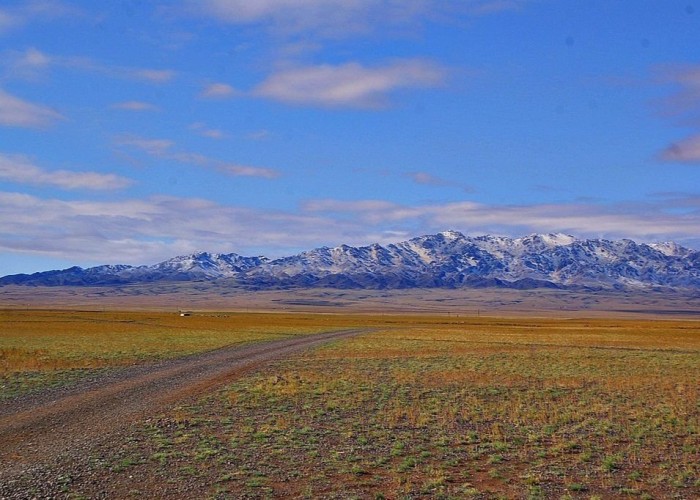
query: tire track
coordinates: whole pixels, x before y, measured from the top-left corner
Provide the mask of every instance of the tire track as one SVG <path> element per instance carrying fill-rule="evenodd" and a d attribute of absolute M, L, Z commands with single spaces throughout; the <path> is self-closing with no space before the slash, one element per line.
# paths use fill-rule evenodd
<path fill-rule="evenodd" d="M 318 334 L 299 336 L 269 342 L 220 348 L 216 350 L 122 371 L 116 375 L 108 374 L 77 390 L 69 390 L 49 401 L 40 394 L 7 406 L 0 411 L 0 485 L 0 498 L 13 491 L 2 490 L 11 486 L 17 476 L 26 476 L 34 471 L 61 466 L 88 455 L 91 449 L 110 440 L 134 423 L 161 412 L 176 402 L 203 395 L 268 362 L 332 341 L 369 332 L 364 329 L 349 329 Z"/>

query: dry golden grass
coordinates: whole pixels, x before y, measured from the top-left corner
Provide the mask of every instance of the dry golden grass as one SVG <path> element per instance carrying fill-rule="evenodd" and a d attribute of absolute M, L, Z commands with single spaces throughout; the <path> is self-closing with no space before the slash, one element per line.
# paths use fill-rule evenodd
<path fill-rule="evenodd" d="M 376 328 L 371 333 L 325 346 L 269 366 L 219 392 L 148 423 L 141 438 L 118 449 L 111 465 L 113 473 L 140 478 L 135 490 L 183 482 L 213 497 L 239 496 L 400 498 L 404 497 L 481 498 L 696 498 L 700 497 L 700 322 L 679 320 L 498 318 L 415 315 L 210 314 L 181 318 L 174 314 L 121 312 L 89 313 L 35 311 L 2 313 L 0 348 L 8 367 L 27 370 L 90 366 L 178 355 L 228 344 L 332 329 L 363 326 Z M 81 495 L 79 481 L 72 492 Z"/>
<path fill-rule="evenodd" d="M 197 422 L 196 433 L 176 423 L 174 429 L 155 426 L 148 431 L 159 438 L 152 451 L 170 472 L 170 456 L 187 463 L 187 474 L 211 485 L 212 495 L 240 492 L 253 496 L 359 497 L 526 498 L 698 497 L 700 486 L 700 323 L 677 321 L 503 319 L 387 316 L 361 319 L 380 328 L 373 333 L 320 348 L 311 353 L 276 363 L 272 369 L 240 381 L 219 395 L 182 410 L 178 422 Z M 158 470 L 147 465 L 148 473 L 158 477 Z"/>
<path fill-rule="evenodd" d="M 233 344 L 269 340 L 295 334 L 305 334 L 341 328 L 347 321 L 344 317 L 328 316 L 317 317 L 289 314 L 223 313 L 201 313 L 182 318 L 176 313 L 132 311 L 112 311 L 0 310 L 0 374 L 25 371 L 44 371 L 124 365 L 151 359 L 174 357 Z"/>

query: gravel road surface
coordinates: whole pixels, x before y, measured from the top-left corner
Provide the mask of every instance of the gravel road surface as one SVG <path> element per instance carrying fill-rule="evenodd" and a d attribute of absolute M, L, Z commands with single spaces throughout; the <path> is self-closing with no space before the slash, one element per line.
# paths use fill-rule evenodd
<path fill-rule="evenodd" d="M 352 329 L 239 346 L 233 346 L 162 362 L 115 370 L 66 389 L 48 391 L 4 402 L 0 406 L 0 498 L 61 498 L 62 478 L 90 474 L 87 459 L 94 449 L 120 443 L 128 433 L 130 427 L 164 411 L 176 403 L 203 395 L 253 369 L 263 367 L 265 363 L 334 340 L 342 339 L 367 332 L 360 329 Z"/>

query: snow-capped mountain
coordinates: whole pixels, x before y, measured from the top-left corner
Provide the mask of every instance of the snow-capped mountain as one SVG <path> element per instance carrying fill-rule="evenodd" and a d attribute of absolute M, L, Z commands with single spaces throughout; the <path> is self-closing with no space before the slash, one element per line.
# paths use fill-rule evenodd
<path fill-rule="evenodd" d="M 659 287 L 700 288 L 700 253 L 673 243 L 638 244 L 631 240 L 579 239 L 565 234 L 536 234 L 516 239 L 493 236 L 469 237 L 455 231 L 446 231 L 384 246 L 376 244 L 360 247 L 343 245 L 333 248 L 323 247 L 275 260 L 258 257 L 245 257 L 235 254 L 211 254 L 204 252 L 174 258 L 152 266 L 107 265 L 86 269 L 76 268 L 0 278 L 0 284 L 51 285 L 105 285 L 163 281 L 228 280 L 233 285 L 261 288 L 270 287 L 404 288 L 421 287 L 482 287 L 486 286 L 520 288 L 555 287 L 617 288 L 621 289 Z"/>
<path fill-rule="evenodd" d="M 185 279 L 215 279 L 225 277 L 232 277 L 264 263 L 268 260 L 263 257 L 244 257 L 233 253 L 229 254 L 211 254 L 204 251 L 189 255 L 176 257 L 150 267 L 143 268 L 146 274 L 157 276 L 169 276 L 171 280 L 176 276 L 181 276 Z"/>
<path fill-rule="evenodd" d="M 189 255 L 176 257 L 151 266 L 106 265 L 83 269 L 79 267 L 72 267 L 68 269 L 35 273 L 30 275 L 25 274 L 13 275 L 0 278 L 0 284 L 18 284 L 51 286 L 70 285 L 110 285 L 167 281 L 179 281 L 210 280 L 236 276 L 267 261 L 265 257 L 246 257 L 235 254 L 211 254 L 204 251 Z"/>

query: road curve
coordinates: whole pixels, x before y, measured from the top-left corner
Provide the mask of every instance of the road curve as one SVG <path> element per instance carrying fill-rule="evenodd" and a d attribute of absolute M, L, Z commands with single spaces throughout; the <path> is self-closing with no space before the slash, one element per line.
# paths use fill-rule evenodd
<path fill-rule="evenodd" d="M 318 334 L 299 336 L 268 342 L 228 347 L 149 365 L 141 365 L 96 379 L 85 386 L 59 395 L 52 394 L 30 398 L 2 405 L 0 409 L 0 484 L 10 485 L 16 476 L 25 475 L 33 469 L 59 465 L 86 454 L 95 445 L 101 443 L 138 421 L 161 412 L 173 403 L 206 393 L 267 362 L 335 340 L 346 338 L 368 332 L 364 329 L 349 329 Z M 9 493 L 0 491 L 0 498 Z"/>

